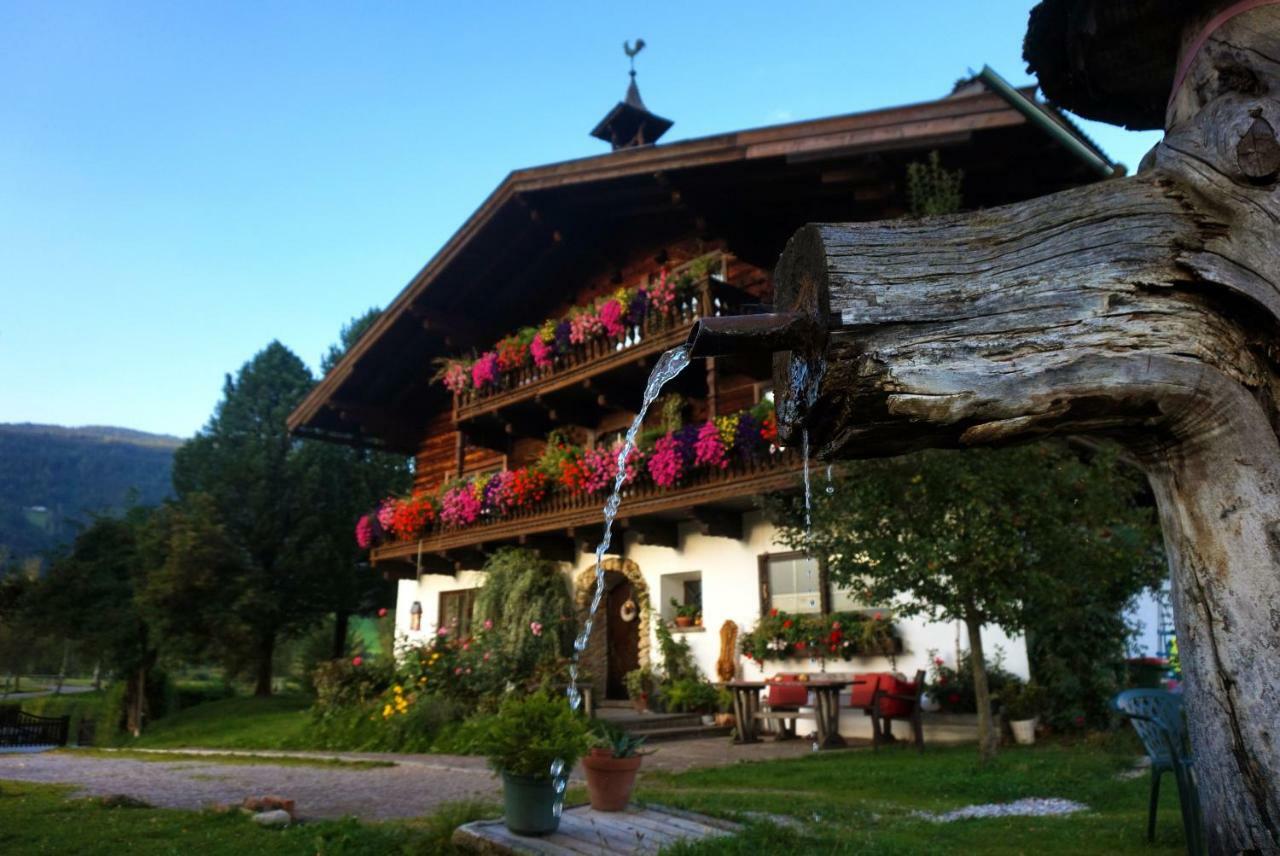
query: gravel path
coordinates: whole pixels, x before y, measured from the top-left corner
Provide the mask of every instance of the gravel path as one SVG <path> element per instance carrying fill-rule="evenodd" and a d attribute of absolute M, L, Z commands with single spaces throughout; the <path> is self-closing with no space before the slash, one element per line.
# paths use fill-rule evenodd
<path fill-rule="evenodd" d="M 300 818 L 325 818 L 352 815 L 368 821 L 423 816 L 445 802 L 467 799 L 498 800 L 501 792 L 499 782 L 474 758 L 435 757 L 429 762 L 417 761 L 401 762 L 393 767 L 296 766 L 189 761 L 161 762 L 48 752 L 37 754 L 0 754 L 0 779 L 77 785 L 77 795 L 90 796 L 125 794 L 159 807 L 197 809 L 218 803 L 238 804 L 247 796 L 275 795 L 295 800 Z"/>
<path fill-rule="evenodd" d="M 93 796 L 124 794 L 166 808 L 200 809 L 213 804 L 238 804 L 247 796 L 273 795 L 295 800 L 300 818 L 324 818 L 351 815 L 368 821 L 423 816 L 445 802 L 467 799 L 501 800 L 501 782 L 489 772 L 484 760 L 475 756 L 405 755 L 379 753 L 236 751 L 184 749 L 174 751 L 188 757 L 167 761 L 142 761 L 131 758 L 58 752 L 0 754 L 0 779 L 76 785 L 78 795 Z M 736 747 L 725 737 L 657 744 L 644 763 L 644 770 L 678 772 L 694 768 L 807 755 L 812 751 L 807 741 L 769 742 Z M 271 756 L 327 760 L 394 762 L 395 767 L 361 767 L 334 765 L 276 765 L 262 762 L 261 758 Z M 194 754 L 254 755 L 256 763 L 205 762 L 189 758 Z M 581 781 L 580 768 L 573 779 Z"/>

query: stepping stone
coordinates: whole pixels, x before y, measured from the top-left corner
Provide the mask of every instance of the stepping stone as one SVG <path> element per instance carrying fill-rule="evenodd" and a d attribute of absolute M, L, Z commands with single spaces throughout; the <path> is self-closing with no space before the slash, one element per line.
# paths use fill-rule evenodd
<path fill-rule="evenodd" d="M 542 856 L 611 856 L 615 854 L 655 854 L 661 849 L 677 842 L 730 835 L 740 830 L 740 825 L 708 816 L 657 806 L 633 806 L 622 812 L 598 812 L 585 805 L 567 809 L 563 812 L 559 829 L 553 834 L 540 837 L 519 836 L 508 830 L 502 820 L 475 821 L 460 827 L 454 832 L 453 843 L 462 849 L 481 854 L 538 854 Z"/>

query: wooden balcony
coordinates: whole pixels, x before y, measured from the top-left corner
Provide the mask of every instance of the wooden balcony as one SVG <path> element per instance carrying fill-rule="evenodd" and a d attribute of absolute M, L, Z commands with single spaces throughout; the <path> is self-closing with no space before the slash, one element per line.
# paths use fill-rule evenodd
<path fill-rule="evenodd" d="M 477 444 L 501 449 L 510 437 L 541 437 L 554 427 L 567 424 L 591 424 L 605 412 L 634 410 L 653 364 L 662 353 L 686 340 L 694 322 L 701 317 L 737 313 L 747 298 L 717 275 L 708 275 L 694 284 L 693 293 L 681 300 L 670 314 L 649 313 L 640 324 L 631 326 L 620 340 L 597 339 L 574 347 L 569 354 L 557 356 L 553 365 L 542 369 L 531 365 L 505 373 L 500 386 L 481 390 L 469 389 L 454 395 L 453 415 L 456 426 Z M 687 395 L 706 395 L 705 373 L 688 371 L 670 387 Z"/>
<path fill-rule="evenodd" d="M 754 462 L 736 461 L 724 470 L 700 470 L 674 488 L 661 488 L 645 478 L 625 488 L 615 527 L 612 552 L 621 552 L 624 530 L 634 531 L 646 543 L 678 548 L 678 524 L 693 520 L 704 534 L 739 539 L 746 537 L 741 515 L 758 507 L 760 495 L 797 488 L 803 463 L 798 449 L 786 449 Z M 417 573 L 452 573 L 462 569 L 478 569 L 486 554 L 501 546 L 522 545 L 537 549 L 547 558 L 573 562 L 579 553 L 593 551 L 602 529 L 604 496 L 597 494 L 556 494 L 534 509 L 524 510 L 461 528 L 438 527 L 420 540 L 389 543 L 373 549 L 370 560 L 388 574 L 412 578 Z"/>

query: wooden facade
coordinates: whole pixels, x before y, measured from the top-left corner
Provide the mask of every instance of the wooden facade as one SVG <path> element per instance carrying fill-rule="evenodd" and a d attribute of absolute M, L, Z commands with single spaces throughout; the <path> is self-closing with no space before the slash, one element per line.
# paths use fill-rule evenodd
<path fill-rule="evenodd" d="M 649 370 L 661 352 L 683 341 L 697 316 L 754 312 L 772 300 L 771 269 L 791 232 L 812 220 L 863 220 L 900 216 L 906 209 L 905 167 L 936 150 L 949 168 L 965 170 L 965 204 L 976 207 L 1021 199 L 1120 172 L 1059 114 L 1020 91 L 998 92 L 976 80 L 935 102 L 639 148 L 512 173 L 399 296 L 289 419 L 296 434 L 410 453 L 415 459 L 415 492 L 435 492 L 454 478 L 527 464 L 539 456 L 548 430 L 561 428 L 586 445 L 607 438 L 630 422 Z M 711 254 L 716 263 L 696 281 L 693 296 L 670 317 L 652 315 L 620 342 L 580 344 L 551 369 L 519 368 L 498 389 L 452 395 L 432 380 L 432 360 L 490 348 L 501 337 L 626 286 L 639 285 Z M 795 488 L 801 461 L 793 449 L 753 462 L 736 462 L 727 469 L 695 474 L 673 489 L 638 482 L 624 498 L 619 526 L 647 543 L 676 544 L 676 526 L 692 522 L 703 533 L 742 538 L 742 517 L 764 494 Z M 502 544 L 525 544 L 570 561 L 600 526 L 600 497 L 554 495 L 540 506 L 458 529 L 437 528 L 418 541 L 376 547 L 372 560 L 389 573 L 448 572 L 479 565 L 484 553 Z M 698 362 L 672 384 L 687 402 L 685 417 L 692 422 L 749 408 L 769 392 L 772 355 L 764 353 Z"/>

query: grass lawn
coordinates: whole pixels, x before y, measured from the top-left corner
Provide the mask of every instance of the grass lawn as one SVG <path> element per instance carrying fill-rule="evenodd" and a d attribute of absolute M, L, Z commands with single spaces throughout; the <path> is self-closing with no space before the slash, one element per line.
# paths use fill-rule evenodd
<path fill-rule="evenodd" d="M 259 828 L 238 812 L 224 814 L 144 808 L 108 808 L 92 799 L 67 799 L 68 787 L 6 781 L 0 784 L 0 853 L 55 854 L 74 853 L 78 856 L 113 856 L 117 854 L 200 854 L 204 856 L 243 856 L 247 854 L 384 854 L 411 853 L 452 854 L 449 837 L 456 826 L 477 817 L 492 816 L 493 808 L 474 804 L 451 805 L 432 817 L 410 823 L 363 824 L 352 820 L 314 822 L 277 831 Z"/>
<path fill-rule="evenodd" d="M 874 753 L 863 751 L 822 753 L 793 760 L 743 764 L 678 774 L 646 773 L 637 792 L 637 799 L 746 820 L 749 828 L 736 838 L 678 848 L 674 852 L 685 854 L 753 854 L 788 851 L 839 854 L 989 853 L 1170 854 L 1184 852 L 1176 788 L 1169 776 L 1163 784 L 1155 845 L 1145 842 L 1149 776 L 1117 781 L 1115 774 L 1130 768 L 1141 751 L 1124 737 L 1105 746 L 1056 744 L 1006 748 L 990 766 L 980 767 L 973 746 L 929 748 L 923 756 L 905 747 L 893 747 Z M 1006 802 L 1029 797 L 1062 797 L 1089 805 L 1089 810 L 1065 817 L 977 819 L 938 824 L 912 815 L 916 811 L 940 812 L 972 804 Z M 798 829 L 750 818 L 749 811 L 793 818 L 806 826 Z"/>
<path fill-rule="evenodd" d="M 308 749 L 307 732 L 310 721 L 308 710 L 313 700 L 308 696 L 299 694 L 279 694 L 271 697 L 239 697 L 204 703 L 156 720 L 146 728 L 142 737 L 137 739 L 127 738 L 121 742 L 121 746 L 146 748 L 279 749 Z"/>

